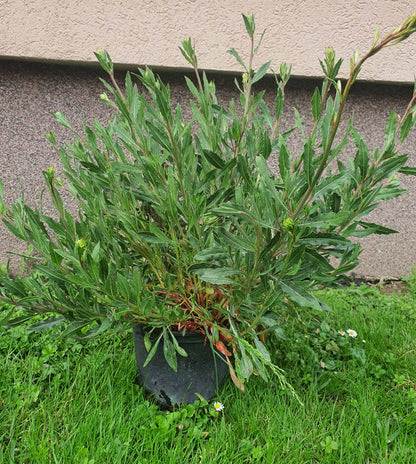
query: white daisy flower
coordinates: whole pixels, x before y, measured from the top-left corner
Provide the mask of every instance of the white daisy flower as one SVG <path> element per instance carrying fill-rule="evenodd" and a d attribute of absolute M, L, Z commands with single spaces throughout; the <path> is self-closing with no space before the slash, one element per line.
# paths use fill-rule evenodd
<path fill-rule="evenodd" d="M 320 365 L 322 369 L 326 369 L 327 366 L 326 365 L 324 362 L 321 362 Z"/>
<path fill-rule="evenodd" d="M 357 332 L 355 330 L 349 329 L 346 331 L 350 337 L 355 338 L 357 337 Z"/>
<path fill-rule="evenodd" d="M 345 336 L 345 332 L 341 330 L 338 331 L 338 332 L 341 336 Z"/>
<path fill-rule="evenodd" d="M 222 411 L 224 409 L 224 405 L 223 404 L 219 402 L 215 402 L 213 406 L 216 411 Z"/>

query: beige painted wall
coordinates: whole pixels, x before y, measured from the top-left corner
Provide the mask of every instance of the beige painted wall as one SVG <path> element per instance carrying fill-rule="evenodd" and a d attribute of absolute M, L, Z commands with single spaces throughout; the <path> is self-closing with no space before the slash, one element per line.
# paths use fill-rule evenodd
<path fill-rule="evenodd" d="M 255 64 L 259 65 L 272 58 L 272 65 L 277 69 L 282 60 L 293 65 L 293 76 L 321 76 L 318 58 L 322 58 L 326 46 L 334 46 L 338 56 L 345 58 L 343 73 L 347 71 L 349 59 L 357 48 L 362 53 L 368 49 L 378 25 L 382 36 L 403 23 L 405 19 L 416 11 L 416 0 L 308 0 L 245 0 L 241 1 L 229 0 L 121 0 L 117 2 L 108 0 L 0 0 L 0 56 L 54 61 L 87 62 L 94 61 L 93 50 L 107 49 L 117 64 L 145 64 L 164 68 L 175 67 L 183 68 L 187 66 L 177 47 L 188 35 L 195 39 L 201 68 L 213 70 L 238 71 L 239 67 L 225 50 L 233 47 L 244 52 L 248 45 L 241 14 L 254 12 L 258 31 L 267 30 L 262 51 Z M 416 39 L 411 39 L 397 47 L 386 50 L 366 65 L 361 75 L 361 79 L 397 82 L 413 82 L 416 70 Z"/>

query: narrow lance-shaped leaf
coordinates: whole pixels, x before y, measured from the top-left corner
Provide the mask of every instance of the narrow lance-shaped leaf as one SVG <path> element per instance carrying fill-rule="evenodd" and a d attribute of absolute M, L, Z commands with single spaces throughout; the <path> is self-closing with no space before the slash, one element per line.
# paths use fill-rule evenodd
<path fill-rule="evenodd" d="M 154 343 L 143 365 L 143 367 L 146 367 L 155 355 L 156 351 L 161 340 L 163 335 L 163 333 L 162 332 Z"/>
<path fill-rule="evenodd" d="M 0 321 L 2 327 L 8 329 L 21 326 L 21 325 L 30 320 L 34 317 L 34 313 L 29 315 L 19 316 L 19 317 L 11 319 L 7 319 Z"/>
<path fill-rule="evenodd" d="M 334 192 L 338 190 L 341 185 L 345 182 L 349 175 L 349 171 L 344 171 L 332 176 L 328 176 L 322 179 L 322 181 L 315 189 L 315 194 L 313 198 L 314 200 L 319 198 L 326 197 L 330 192 Z"/>
<path fill-rule="evenodd" d="M 168 330 L 164 330 L 163 335 L 163 350 L 165 358 L 170 367 L 176 372 L 177 372 L 177 361 L 175 345 L 174 345 L 169 336 Z M 170 336 L 174 337 L 173 334 Z"/>
<path fill-rule="evenodd" d="M 215 268 L 209 267 L 199 268 L 192 266 L 188 271 L 199 276 L 201 280 L 209 283 L 217 285 L 226 284 L 231 284 L 235 282 L 228 277 L 240 273 L 241 271 L 228 268 Z"/>
<path fill-rule="evenodd" d="M 317 122 L 319 119 L 321 113 L 322 107 L 321 98 L 320 93 L 318 88 L 316 88 L 313 95 L 311 103 L 312 110 L 312 114 L 315 122 Z"/>
<path fill-rule="evenodd" d="M 229 371 L 231 379 L 236 387 L 242 392 L 245 393 L 245 389 L 244 384 L 241 380 L 237 375 L 232 365 L 230 360 L 227 357 L 227 362 L 229 367 Z"/>
<path fill-rule="evenodd" d="M 205 159 L 215 167 L 215 168 L 222 169 L 224 168 L 225 164 L 224 160 L 218 155 L 210 150 L 204 149 L 203 152 Z"/>
<path fill-rule="evenodd" d="M 75 334 L 79 333 L 81 329 L 87 326 L 92 322 L 88 320 L 77 320 L 70 323 L 63 332 L 59 335 L 63 338 L 74 337 L 74 333 Z"/>
<path fill-rule="evenodd" d="M 321 306 L 318 300 L 311 294 L 301 287 L 292 282 L 288 281 L 280 281 L 279 285 L 282 291 L 302 307 L 310 307 L 317 310 L 321 310 Z"/>
<path fill-rule="evenodd" d="M 113 326 L 113 321 L 109 318 L 105 318 L 99 322 L 96 326 L 90 329 L 84 334 L 79 338 L 86 339 L 91 339 L 96 337 L 102 333 L 106 332 L 109 328 Z"/>
<path fill-rule="evenodd" d="M 247 69 L 243 61 L 237 52 L 233 47 L 226 52 L 228 53 L 235 57 L 235 58 L 238 62 L 246 71 L 247 73 Z"/>
<path fill-rule="evenodd" d="M 175 347 L 176 352 L 182 356 L 183 357 L 188 357 L 188 354 L 183 347 L 180 346 L 176 337 L 172 334 L 172 340 Z"/>
<path fill-rule="evenodd" d="M 263 64 L 258 70 L 253 77 L 252 82 L 253 84 L 257 82 L 263 78 L 269 68 L 271 61 L 267 61 L 269 62 Z"/>
<path fill-rule="evenodd" d="M 397 171 L 400 173 L 406 175 L 416 175 L 416 167 L 412 167 L 404 166 Z"/>
<path fill-rule="evenodd" d="M 401 169 L 408 159 L 408 155 L 400 155 L 393 158 L 388 159 L 380 165 L 377 169 L 375 173 L 375 177 L 374 182 L 377 183 L 384 179 L 389 177 L 394 174 Z"/>
<path fill-rule="evenodd" d="M 382 157 L 385 158 L 393 155 L 393 149 L 395 144 L 396 136 L 397 119 L 396 110 L 393 110 L 388 120 L 386 127 L 385 136 L 385 140 L 384 144 L 382 148 L 382 153 L 383 153 Z"/>
<path fill-rule="evenodd" d="M 372 234 L 385 235 L 396 233 L 398 233 L 397 231 L 378 224 L 372 223 L 371 222 L 359 221 L 358 223 L 363 229 L 362 231 L 356 230 L 353 236 L 364 236 Z M 365 233 L 368 232 L 367 234 Z"/>
<path fill-rule="evenodd" d="M 63 317 L 50 317 L 43 320 L 30 325 L 26 329 L 26 330 L 31 331 L 38 331 L 47 330 L 62 324 L 66 319 Z"/>
<path fill-rule="evenodd" d="M 278 161 L 279 169 L 279 173 L 283 180 L 285 180 L 290 172 L 291 163 L 290 156 L 290 152 L 282 136 L 280 136 L 279 139 L 279 156 Z"/>
<path fill-rule="evenodd" d="M 403 143 L 410 131 L 416 123 L 416 108 L 415 106 L 414 112 L 410 113 L 405 119 L 401 125 L 400 132 L 400 143 Z"/>
<path fill-rule="evenodd" d="M 275 102 L 275 117 L 278 122 L 279 119 L 283 108 L 284 102 L 284 95 L 281 86 L 281 84 L 278 88 L 276 97 Z"/>
<path fill-rule="evenodd" d="M 61 112 L 57 112 L 53 114 L 53 117 L 63 126 L 69 129 L 71 129 L 71 125 L 70 124 L 65 118 L 62 114 Z"/>
<path fill-rule="evenodd" d="M 302 157 L 303 161 L 303 167 L 308 183 L 308 185 L 311 185 L 314 174 L 314 168 L 313 164 L 314 154 L 315 153 L 312 145 L 312 141 L 310 137 L 309 137 L 306 142 L 304 146 Z"/>
<path fill-rule="evenodd" d="M 367 146 L 364 141 L 356 130 L 352 129 L 351 133 L 355 144 L 357 148 L 357 152 L 354 159 L 354 166 L 359 169 L 360 177 L 360 181 L 363 181 L 366 177 L 369 167 L 369 151 Z"/>

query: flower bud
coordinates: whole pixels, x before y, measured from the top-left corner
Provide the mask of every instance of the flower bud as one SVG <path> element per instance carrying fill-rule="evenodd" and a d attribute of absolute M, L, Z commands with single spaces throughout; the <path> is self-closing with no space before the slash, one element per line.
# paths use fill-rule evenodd
<path fill-rule="evenodd" d="M 56 138 L 54 133 L 52 132 L 48 132 L 47 134 L 46 132 L 46 137 L 49 142 L 50 142 L 53 147 L 56 147 Z"/>
<path fill-rule="evenodd" d="M 46 169 L 46 173 L 48 177 L 48 178 L 52 178 L 53 179 L 55 175 L 55 168 L 53 167 L 49 167 Z"/>
<path fill-rule="evenodd" d="M 82 250 L 86 248 L 87 244 L 86 240 L 82 238 L 79 238 L 75 243 L 75 247 Z"/>
<path fill-rule="evenodd" d="M 111 102 L 108 97 L 106 93 L 102 93 L 99 98 L 100 98 L 101 101 L 108 104 L 111 104 Z"/>
<path fill-rule="evenodd" d="M 288 218 L 283 221 L 283 229 L 288 232 L 293 231 L 294 227 L 295 224 L 293 219 L 292 218 Z"/>
<path fill-rule="evenodd" d="M 333 69 L 335 62 L 335 51 L 332 47 L 328 47 L 325 52 L 325 60 L 327 64 L 328 68 L 329 72 L 330 71 Z"/>

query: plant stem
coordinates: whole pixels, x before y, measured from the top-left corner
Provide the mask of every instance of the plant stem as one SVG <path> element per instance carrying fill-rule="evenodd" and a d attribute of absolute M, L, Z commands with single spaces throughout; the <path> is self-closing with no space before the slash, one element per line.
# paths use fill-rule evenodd
<path fill-rule="evenodd" d="M 349 92 L 357 77 L 360 71 L 362 66 L 367 59 L 374 55 L 387 46 L 401 41 L 405 39 L 411 34 L 416 31 L 416 13 L 400 28 L 387 35 L 378 45 L 374 44 L 366 54 L 359 60 L 352 63 L 350 74 L 340 98 L 340 104 L 336 114 L 333 120 L 331 129 L 326 146 L 325 146 L 321 162 L 307 190 L 292 215 L 296 216 L 309 200 L 313 194 L 314 188 L 321 177 L 327 165 L 331 150 L 339 125 L 341 118 Z"/>

